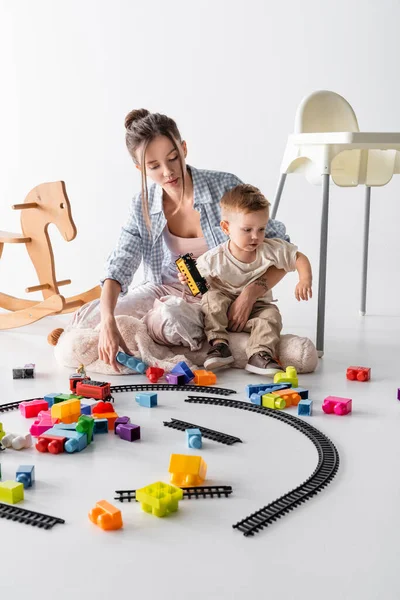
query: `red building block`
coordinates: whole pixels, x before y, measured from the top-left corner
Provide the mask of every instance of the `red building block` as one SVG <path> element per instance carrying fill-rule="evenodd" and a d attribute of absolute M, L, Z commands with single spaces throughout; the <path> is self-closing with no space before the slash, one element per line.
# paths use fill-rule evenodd
<path fill-rule="evenodd" d="M 22 415 L 27 418 L 37 417 L 40 411 L 45 410 L 43 411 L 48 411 L 48 404 L 45 400 L 41 399 L 34 399 L 36 400 L 20 402 L 19 408 Z"/>
<path fill-rule="evenodd" d="M 63 452 L 64 452 L 64 444 L 68 438 L 65 437 L 48 435 L 44 434 L 39 437 L 36 445 L 36 449 L 41 452 L 49 452 L 53 454 L 57 454 Z"/>
<path fill-rule="evenodd" d="M 347 368 L 346 377 L 349 380 L 355 380 L 363 382 L 370 380 L 371 368 L 356 366 L 351 366 Z"/>
<path fill-rule="evenodd" d="M 92 414 L 94 414 L 113 413 L 114 411 L 112 404 L 109 402 L 105 402 L 101 401 L 94 405 L 92 409 Z"/>
<path fill-rule="evenodd" d="M 160 378 L 164 375 L 164 371 L 162 368 L 156 367 L 148 367 L 145 372 L 146 375 L 150 382 L 155 383 L 157 383 Z"/>

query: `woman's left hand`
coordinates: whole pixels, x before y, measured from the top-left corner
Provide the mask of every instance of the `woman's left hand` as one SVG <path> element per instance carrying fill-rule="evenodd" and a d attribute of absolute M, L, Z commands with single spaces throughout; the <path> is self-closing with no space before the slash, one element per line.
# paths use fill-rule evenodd
<path fill-rule="evenodd" d="M 228 313 L 228 330 L 235 332 L 241 332 L 244 328 L 248 320 L 256 299 L 251 294 L 249 289 L 246 287 L 230 306 Z"/>

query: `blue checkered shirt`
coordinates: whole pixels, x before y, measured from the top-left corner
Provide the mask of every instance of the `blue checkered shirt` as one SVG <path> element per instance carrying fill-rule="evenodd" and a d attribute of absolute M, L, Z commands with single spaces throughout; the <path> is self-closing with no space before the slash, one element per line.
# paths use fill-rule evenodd
<path fill-rule="evenodd" d="M 128 220 L 122 228 L 116 247 L 107 259 L 104 277 L 101 283 L 108 279 L 113 279 L 119 282 L 121 286 L 121 295 L 126 294 L 136 271 L 143 260 L 145 280 L 159 284 L 166 283 L 163 274 L 167 273 L 171 264 L 171 255 L 165 243 L 162 233 L 167 222 L 162 207 L 162 187 L 154 183 L 148 189 L 149 211 L 151 223 L 151 233 L 147 230 L 141 207 L 141 193 L 136 194 L 132 200 Z M 220 226 L 220 200 L 225 192 L 241 183 L 240 179 L 234 175 L 229 173 L 198 169 L 188 166 L 193 179 L 194 201 L 194 208 L 200 212 L 200 221 L 203 233 L 209 249 L 214 247 L 226 241 L 227 237 L 223 232 Z M 266 238 L 278 237 L 290 242 L 284 224 L 276 220 L 270 219 L 266 229 Z"/>

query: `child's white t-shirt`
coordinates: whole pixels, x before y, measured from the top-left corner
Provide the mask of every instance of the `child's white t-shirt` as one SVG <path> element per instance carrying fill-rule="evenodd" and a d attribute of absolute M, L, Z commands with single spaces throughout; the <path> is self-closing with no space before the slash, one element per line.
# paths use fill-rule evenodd
<path fill-rule="evenodd" d="M 289 272 L 296 270 L 296 258 L 298 249 L 295 245 L 278 238 L 267 238 L 257 249 L 256 259 L 250 263 L 241 262 L 232 255 L 229 249 L 229 240 L 206 252 L 196 260 L 198 269 L 201 275 L 206 278 L 210 288 L 228 292 L 235 295 L 239 295 L 245 287 L 257 280 L 271 265 Z M 268 301 L 272 301 L 272 292 L 268 291 L 262 298 Z"/>

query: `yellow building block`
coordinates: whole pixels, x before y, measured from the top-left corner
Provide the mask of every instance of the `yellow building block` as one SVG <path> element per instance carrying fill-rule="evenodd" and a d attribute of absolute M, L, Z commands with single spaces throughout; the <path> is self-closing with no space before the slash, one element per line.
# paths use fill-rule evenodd
<path fill-rule="evenodd" d="M 81 403 L 79 399 L 70 399 L 53 405 L 51 408 L 51 417 L 60 419 L 61 422 L 67 424 L 73 423 L 77 421 L 80 415 L 81 411 Z"/>
<path fill-rule="evenodd" d="M 6 434 L 3 429 L 3 425 L 4 424 L 0 423 L 0 442 L 1 440 Z"/>
<path fill-rule="evenodd" d="M 158 517 L 163 517 L 172 512 L 176 512 L 178 509 L 178 502 L 183 498 L 183 491 L 178 487 L 161 482 L 157 482 L 144 487 L 136 491 L 136 499 L 141 505 L 142 510 Z"/>
<path fill-rule="evenodd" d="M 286 407 L 286 403 L 284 399 L 279 396 L 272 393 L 267 393 L 262 396 L 262 406 L 272 409 L 283 409 Z"/>
<path fill-rule="evenodd" d="M 293 406 L 297 406 L 301 400 L 301 396 L 294 390 L 290 388 L 286 389 L 275 392 L 272 392 L 272 395 L 278 396 L 286 401 L 286 408 Z"/>
<path fill-rule="evenodd" d="M 171 454 L 169 467 L 170 479 L 171 483 L 177 486 L 182 487 L 199 486 L 204 482 L 207 470 L 207 465 L 200 456 L 196 456 L 175 454 Z"/>
<path fill-rule="evenodd" d="M 15 481 L 8 480 L 0 483 L 0 501 L 12 504 L 18 503 L 24 499 L 24 488 L 23 484 Z"/>
<path fill-rule="evenodd" d="M 293 366 L 289 366 L 286 368 L 286 372 L 279 372 L 275 374 L 274 379 L 274 383 L 291 383 L 293 387 L 298 387 L 298 379 L 296 370 Z"/>

